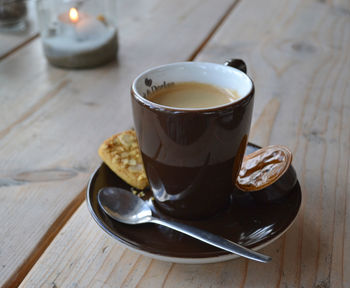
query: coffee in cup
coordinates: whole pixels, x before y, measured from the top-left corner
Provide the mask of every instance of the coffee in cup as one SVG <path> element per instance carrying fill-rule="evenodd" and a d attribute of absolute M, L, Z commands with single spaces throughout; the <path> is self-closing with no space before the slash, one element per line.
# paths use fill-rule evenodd
<path fill-rule="evenodd" d="M 158 89 L 151 93 L 147 98 L 149 100 L 155 103 L 166 106 L 176 108 L 208 108 L 222 105 L 234 102 L 235 100 L 239 99 L 238 93 L 234 90 L 226 89 L 222 88 L 212 85 L 203 83 L 193 82 L 183 82 L 170 85 L 162 89 Z"/>

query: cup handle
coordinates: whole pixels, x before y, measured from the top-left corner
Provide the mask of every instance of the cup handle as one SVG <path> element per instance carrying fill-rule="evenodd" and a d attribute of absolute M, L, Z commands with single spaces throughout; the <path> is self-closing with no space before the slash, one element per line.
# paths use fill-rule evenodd
<path fill-rule="evenodd" d="M 246 74 L 247 74 L 247 67 L 244 61 L 240 59 L 232 59 L 227 61 L 223 64 L 226 66 L 229 66 L 237 69 L 241 71 Z"/>

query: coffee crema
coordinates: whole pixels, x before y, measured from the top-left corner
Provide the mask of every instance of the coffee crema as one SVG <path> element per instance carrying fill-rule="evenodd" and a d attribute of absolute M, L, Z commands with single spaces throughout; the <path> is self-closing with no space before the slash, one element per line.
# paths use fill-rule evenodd
<path fill-rule="evenodd" d="M 159 89 L 151 93 L 147 98 L 149 100 L 155 103 L 166 106 L 170 107 L 179 108 L 207 108 L 219 106 L 233 102 L 240 98 L 240 97 L 236 91 L 215 86 L 210 84 L 206 84 L 197 82 L 180 82 L 165 88 Z"/>

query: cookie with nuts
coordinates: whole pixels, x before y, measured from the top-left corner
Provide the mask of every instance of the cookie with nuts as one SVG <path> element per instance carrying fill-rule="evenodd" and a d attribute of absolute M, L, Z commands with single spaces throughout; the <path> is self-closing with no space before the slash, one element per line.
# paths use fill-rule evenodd
<path fill-rule="evenodd" d="M 98 153 L 101 158 L 111 170 L 126 182 L 137 189 L 143 189 L 148 185 L 148 181 L 145 172 L 135 132 L 132 130 L 128 130 L 112 136 L 103 142 L 99 148 Z"/>

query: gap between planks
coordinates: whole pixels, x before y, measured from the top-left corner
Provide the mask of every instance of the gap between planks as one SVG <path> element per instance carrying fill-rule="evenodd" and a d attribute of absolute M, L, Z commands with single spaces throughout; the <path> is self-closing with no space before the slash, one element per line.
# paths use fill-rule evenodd
<path fill-rule="evenodd" d="M 36 34 L 29 38 L 25 41 L 19 45 L 10 50 L 1 56 L 0 57 L 0 61 L 4 60 L 7 57 L 13 54 L 28 44 L 34 40 L 39 37 L 39 33 L 36 33 Z"/>
<path fill-rule="evenodd" d="M 216 32 L 229 15 L 231 14 L 237 5 L 241 0 L 235 0 L 237 1 L 233 1 L 233 2 L 231 5 L 213 28 L 208 34 L 205 38 L 204 40 L 199 46 L 192 54 L 188 59 L 188 61 L 193 61 L 196 57 L 206 45 Z"/>
<path fill-rule="evenodd" d="M 4 284 L 3 288 L 12 287 L 18 287 L 25 277 L 29 272 L 61 230 L 65 225 L 71 217 L 85 200 L 85 196 L 86 186 L 78 195 L 64 210 L 51 226 L 39 242 L 36 247 L 33 251 L 33 253 L 29 255 L 26 262 L 15 271 L 14 275 Z M 226 19 L 233 11 L 237 5 L 241 0 L 235 0 L 223 15 L 209 32 L 200 45 L 198 46 L 187 60 L 188 61 L 193 61 L 206 45 Z M 37 38 L 40 34 L 37 34 L 32 37 L 17 47 L 13 49 L 1 57 L 0 56 L 0 61 L 14 53 Z"/>
<path fill-rule="evenodd" d="M 27 259 L 22 266 L 18 267 L 17 271 L 15 271 L 12 277 L 4 284 L 3 288 L 12 287 L 18 287 L 28 273 L 39 259 L 46 249 L 54 239 L 71 217 L 81 205 L 85 199 L 85 192 L 87 188 L 86 186 L 77 196 L 62 212 L 59 216 L 54 222 L 43 236 Z"/>

